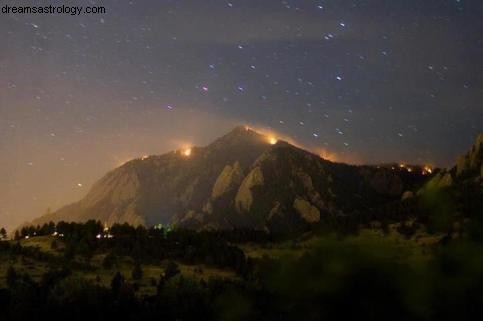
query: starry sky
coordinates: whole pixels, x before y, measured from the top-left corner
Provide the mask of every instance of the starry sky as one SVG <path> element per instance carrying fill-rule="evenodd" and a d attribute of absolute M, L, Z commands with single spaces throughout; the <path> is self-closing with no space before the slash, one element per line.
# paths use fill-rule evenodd
<path fill-rule="evenodd" d="M 469 147 L 483 126 L 483 2 L 479 0 L 164 0 L 62 1 L 58 0 L 1 0 L 0 6 L 53 5 L 104 6 L 107 13 L 72 16 L 64 14 L 0 14 L 0 226 L 12 227 L 82 197 L 97 178 L 130 159 L 149 154 L 158 154 L 187 145 L 205 145 L 240 123 L 283 134 L 309 149 L 327 151 L 338 160 L 353 163 L 405 162 L 447 166 Z"/>

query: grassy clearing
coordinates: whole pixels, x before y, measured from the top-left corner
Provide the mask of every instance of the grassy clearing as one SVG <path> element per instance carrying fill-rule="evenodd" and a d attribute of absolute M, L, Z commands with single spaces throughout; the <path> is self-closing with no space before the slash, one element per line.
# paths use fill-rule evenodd
<path fill-rule="evenodd" d="M 423 231 L 417 231 L 411 238 L 407 238 L 396 231 L 396 225 L 390 227 L 389 233 L 385 234 L 379 229 L 362 229 L 358 235 L 337 239 L 341 246 L 361 246 L 369 245 L 386 249 L 374 254 L 385 256 L 391 259 L 403 261 L 407 263 L 418 264 L 425 261 L 431 257 L 431 249 L 440 241 L 441 236 L 428 235 Z M 325 242 L 332 242 L 337 237 L 333 235 L 323 236 L 312 236 L 305 237 L 299 241 L 289 241 L 281 243 L 271 243 L 262 245 L 249 243 L 237 245 L 244 251 L 247 256 L 254 258 L 270 257 L 271 258 L 297 258 L 321 245 Z"/>
<path fill-rule="evenodd" d="M 139 295 L 152 295 L 156 293 L 156 284 L 160 278 L 164 274 L 163 261 L 158 265 L 142 265 L 143 277 L 135 282 L 132 278 L 132 273 L 134 266 L 134 261 L 128 257 L 119 257 L 114 265 L 111 269 L 104 268 L 102 263 L 107 253 L 93 255 L 89 263 L 95 268 L 89 271 L 81 270 L 76 270 L 72 271 L 73 275 L 98 283 L 103 286 L 110 287 L 111 281 L 115 273 L 118 271 L 123 275 L 125 279 L 139 285 Z M 0 257 L 0 288 L 6 285 L 5 278 L 7 270 L 12 265 L 19 274 L 29 274 L 34 280 L 39 281 L 44 273 L 49 269 L 46 263 L 37 261 L 27 257 L 19 256 L 14 258 L 6 255 Z M 226 270 L 204 265 L 187 265 L 177 262 L 182 275 L 199 280 L 203 280 L 207 281 L 211 278 L 236 279 L 237 275 L 234 271 Z M 56 255 L 62 255 L 63 244 L 59 239 L 52 236 L 43 236 L 39 237 L 32 237 L 28 239 L 21 239 L 20 244 L 24 247 L 32 247 L 40 249 L 40 251 Z M 53 240 L 58 243 L 58 250 L 51 249 Z M 79 262 L 85 260 L 78 258 Z"/>
<path fill-rule="evenodd" d="M 411 238 L 407 238 L 397 232 L 395 226 L 390 226 L 389 233 L 385 234 L 379 229 L 364 229 L 356 236 L 351 236 L 337 240 L 339 246 L 356 246 L 374 249 L 376 255 L 415 265 L 425 263 L 431 256 L 431 250 L 439 241 L 441 237 L 429 235 L 421 231 L 417 231 Z M 323 245 L 334 241 L 335 236 L 322 236 L 306 235 L 297 241 L 290 241 L 279 243 L 271 243 L 262 245 L 250 243 L 238 245 L 248 257 L 257 258 L 267 257 L 274 258 L 296 258 Z M 129 281 L 133 281 L 131 275 L 134 265 L 133 259 L 126 257 L 118 258 L 117 263 L 110 269 L 104 269 L 102 263 L 107 253 L 93 255 L 89 263 L 95 268 L 89 271 L 79 270 L 73 271 L 74 275 L 86 278 L 109 288 L 114 273 L 118 271 Z M 29 274 L 37 282 L 48 269 L 47 264 L 25 257 L 12 258 L 8 256 L 0 257 L 0 286 L 4 286 L 6 272 L 9 266 L 13 266 L 19 273 Z M 237 279 L 235 271 L 221 269 L 204 265 L 187 265 L 177 262 L 183 276 L 206 281 L 212 278 Z M 135 282 L 140 286 L 139 295 L 150 295 L 156 292 L 156 283 L 164 273 L 163 262 L 157 265 L 142 265 L 143 274 L 142 278 Z M 63 243 L 52 236 L 43 236 L 20 240 L 22 246 L 39 248 L 41 251 L 56 255 L 62 255 L 62 250 L 52 250 L 52 242 L 56 239 L 60 249 Z"/>
<path fill-rule="evenodd" d="M 48 236 L 39 236 L 37 237 L 32 237 L 28 239 L 24 239 L 20 240 L 20 244 L 23 246 L 28 247 L 36 247 L 40 249 L 41 251 L 46 252 L 51 254 L 55 254 L 59 252 L 52 249 L 52 243 L 55 239 L 54 237 Z"/>
<path fill-rule="evenodd" d="M 10 266 L 14 267 L 16 271 L 20 274 L 27 274 L 31 276 L 35 281 L 39 281 L 44 273 L 48 270 L 47 264 L 33 260 L 29 258 L 23 257 L 18 257 L 13 259 L 8 256 L 2 255 L 0 258 L 0 287 L 4 287 L 6 284 L 6 275 L 7 271 Z"/>

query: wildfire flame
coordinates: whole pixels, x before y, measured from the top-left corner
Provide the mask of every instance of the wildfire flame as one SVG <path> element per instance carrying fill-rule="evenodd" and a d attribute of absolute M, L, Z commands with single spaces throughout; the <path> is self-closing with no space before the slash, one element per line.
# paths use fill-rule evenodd
<path fill-rule="evenodd" d="M 192 152 L 192 148 L 187 148 L 182 151 L 183 156 L 187 157 L 191 156 Z"/>
<path fill-rule="evenodd" d="M 272 145 L 278 144 L 276 143 L 278 142 L 277 138 L 276 138 L 272 136 L 271 136 L 267 139 L 269 139 L 269 143 Z"/>

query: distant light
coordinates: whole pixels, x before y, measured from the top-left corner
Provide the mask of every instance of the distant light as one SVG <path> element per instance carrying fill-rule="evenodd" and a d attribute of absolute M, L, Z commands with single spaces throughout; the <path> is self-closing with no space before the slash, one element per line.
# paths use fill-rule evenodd
<path fill-rule="evenodd" d="M 83 187 L 83 184 L 82 183 L 78 183 L 77 186 L 79 187 Z"/>
<path fill-rule="evenodd" d="M 431 173 L 433 173 L 433 169 L 429 166 L 425 166 L 423 169 L 423 175 L 433 174 Z"/>
<path fill-rule="evenodd" d="M 273 137 L 269 137 L 269 142 L 272 146 L 273 145 L 277 144 L 278 141 L 277 138 L 276 138 L 272 136 Z"/>
<path fill-rule="evenodd" d="M 190 148 L 185 149 L 182 153 L 183 155 L 187 157 L 191 156 L 192 152 L 192 149 Z"/>
<path fill-rule="evenodd" d="M 97 239 L 101 239 L 102 237 L 101 233 L 100 235 L 99 233 L 96 237 Z"/>

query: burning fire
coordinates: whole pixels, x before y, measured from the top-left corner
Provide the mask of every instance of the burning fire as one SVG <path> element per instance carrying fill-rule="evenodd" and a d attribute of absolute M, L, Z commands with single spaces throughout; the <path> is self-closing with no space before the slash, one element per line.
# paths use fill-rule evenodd
<path fill-rule="evenodd" d="M 304 146 L 298 143 L 293 139 L 280 133 L 274 133 L 273 129 L 269 129 L 261 127 L 253 127 L 249 125 L 245 125 L 245 130 L 249 131 L 250 130 L 254 131 L 264 136 L 267 143 L 271 145 L 275 145 L 282 140 L 298 148 L 299 148 L 311 151 L 316 154 L 325 159 L 333 162 L 340 161 L 337 156 L 333 153 L 325 149 L 314 147 L 310 147 Z"/>
<path fill-rule="evenodd" d="M 187 148 L 183 150 L 182 153 L 183 156 L 187 157 L 191 156 L 192 152 L 192 148 Z"/>
<path fill-rule="evenodd" d="M 267 139 L 269 139 L 269 143 L 272 145 L 278 144 L 276 143 L 278 142 L 277 138 L 276 138 L 272 136 L 271 136 Z"/>
<path fill-rule="evenodd" d="M 316 154 L 320 157 L 324 159 L 332 162 L 336 162 L 337 161 L 337 157 L 336 154 L 329 151 L 325 149 L 319 148 L 318 147 L 315 151 Z"/>

